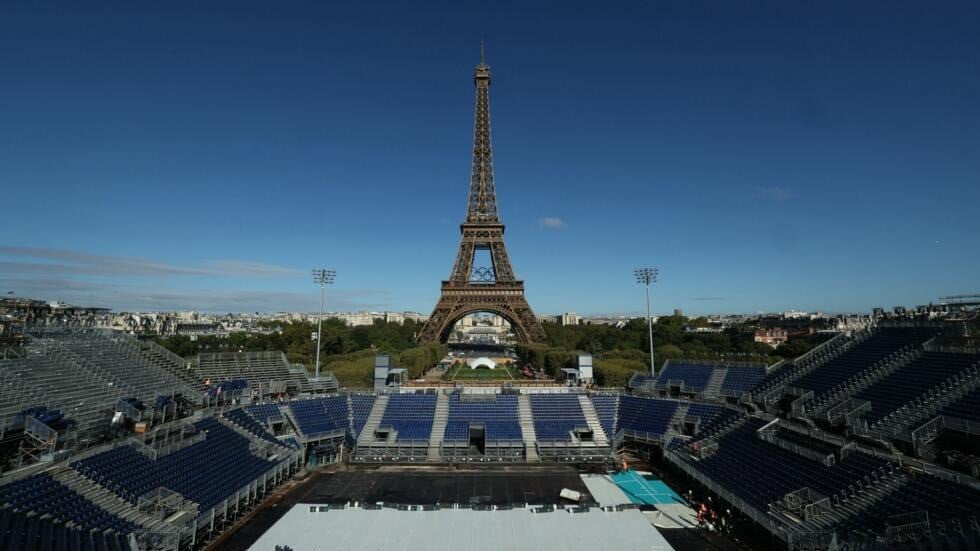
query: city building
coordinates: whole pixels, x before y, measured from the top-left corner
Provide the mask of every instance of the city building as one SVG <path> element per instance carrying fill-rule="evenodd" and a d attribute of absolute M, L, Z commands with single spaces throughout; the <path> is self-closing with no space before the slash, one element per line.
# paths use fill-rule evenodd
<path fill-rule="evenodd" d="M 558 317 L 558 321 L 560 325 L 566 326 L 570 326 L 577 325 L 581 323 L 581 318 L 577 313 L 573 312 L 566 312 Z"/>
<path fill-rule="evenodd" d="M 775 348 L 784 343 L 788 340 L 788 333 L 785 329 L 779 328 L 763 328 L 755 330 L 754 342 L 767 344 Z"/>

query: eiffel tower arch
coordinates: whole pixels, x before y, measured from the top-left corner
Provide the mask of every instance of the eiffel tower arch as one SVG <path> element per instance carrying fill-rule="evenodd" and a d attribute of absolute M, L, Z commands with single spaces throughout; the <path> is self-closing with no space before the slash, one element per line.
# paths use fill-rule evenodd
<path fill-rule="evenodd" d="M 489 312 L 499 315 L 509 322 L 518 340 L 522 342 L 539 342 L 547 339 L 544 331 L 524 295 L 524 282 L 516 279 L 504 243 L 504 225 L 499 219 L 494 182 L 490 133 L 489 97 L 490 71 L 483 58 L 481 50 L 481 60 L 474 70 L 474 82 L 476 89 L 473 159 L 466 220 L 460 225 L 461 241 L 454 265 L 449 279 L 442 282 L 440 299 L 418 337 L 419 342 L 445 342 L 456 322 L 468 314 L 479 312 Z"/>

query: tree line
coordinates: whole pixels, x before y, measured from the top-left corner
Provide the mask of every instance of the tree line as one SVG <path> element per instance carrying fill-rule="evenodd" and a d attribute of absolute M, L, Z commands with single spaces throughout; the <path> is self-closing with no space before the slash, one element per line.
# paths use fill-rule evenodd
<path fill-rule="evenodd" d="M 578 353 L 593 354 L 597 383 L 602 386 L 623 386 L 634 372 L 648 372 L 650 363 L 648 333 L 645 319 L 634 319 L 621 326 L 592 324 L 568 326 L 547 322 L 543 324 L 549 342 L 516 347 L 521 363 L 543 371 L 557 379 L 562 367 L 575 367 Z M 414 339 L 422 327 L 421 323 L 409 320 L 399 323 L 376 320 L 370 325 L 351 327 L 337 319 L 324 319 L 322 325 L 321 352 L 321 369 L 332 371 L 344 387 L 369 387 L 372 383 L 375 354 L 392 354 L 395 366 L 406 368 L 410 377 L 417 377 L 447 354 L 446 345 L 418 345 Z M 667 359 L 724 360 L 752 361 L 769 364 L 805 353 L 825 339 L 823 335 L 795 338 L 776 349 L 754 341 L 750 328 L 733 328 L 721 333 L 695 333 L 684 329 L 709 326 L 706 318 L 660 317 L 653 327 L 654 352 L 658 368 Z M 268 321 L 260 324 L 268 333 L 232 333 L 226 337 L 202 336 L 193 341 L 188 336 L 158 337 L 157 342 L 182 357 L 190 358 L 200 353 L 277 350 L 285 352 L 291 363 L 303 363 L 312 373 L 316 350 L 316 323 L 303 321 L 282 322 Z"/>
<path fill-rule="evenodd" d="M 406 368 L 410 377 L 419 377 L 427 366 L 434 365 L 448 353 L 444 345 L 418 345 L 414 339 L 423 325 L 410 319 L 400 323 L 377 319 L 370 325 L 351 327 L 336 319 L 324 319 L 322 323 L 320 355 L 321 369 L 333 372 L 343 387 L 371 387 L 375 354 L 392 354 L 395 366 Z M 260 323 L 260 327 L 269 331 L 260 333 L 233 333 L 227 336 L 200 336 L 195 340 L 183 335 L 156 338 L 157 343 L 185 358 L 192 358 L 201 353 L 258 351 L 275 350 L 285 352 L 290 363 L 303 363 L 311 373 L 314 369 L 316 349 L 316 323 L 304 321 L 266 321 Z"/>
<path fill-rule="evenodd" d="M 578 353 L 588 353 L 593 356 L 594 374 L 599 386 L 624 386 L 634 372 L 650 372 L 649 333 L 645 319 L 632 319 L 622 326 L 592 324 L 564 326 L 548 322 L 542 323 L 549 340 L 547 344 L 519 345 L 517 349 L 522 361 L 536 369 L 542 369 L 549 375 L 557 378 L 562 368 L 576 366 Z M 750 326 L 730 328 L 722 332 L 698 333 L 686 329 L 710 326 L 706 318 L 688 318 L 677 316 L 663 316 L 653 324 L 654 355 L 659 370 L 666 360 L 675 359 L 745 361 L 769 364 L 801 355 L 827 339 L 827 335 L 821 334 L 793 338 L 777 348 L 754 342 L 754 330 Z"/>

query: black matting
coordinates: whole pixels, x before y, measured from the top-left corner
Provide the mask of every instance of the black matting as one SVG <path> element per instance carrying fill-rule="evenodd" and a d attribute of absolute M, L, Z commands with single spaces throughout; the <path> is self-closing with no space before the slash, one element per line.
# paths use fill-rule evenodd
<path fill-rule="evenodd" d="M 378 502 L 417 505 L 451 504 L 476 505 L 556 504 L 560 502 L 559 493 L 565 487 L 588 495 L 588 491 L 577 472 L 521 472 L 414 473 L 364 472 L 342 472 L 327 477 L 299 498 L 299 502 L 337 504 L 351 502 Z"/>
<path fill-rule="evenodd" d="M 568 467 L 556 467 L 552 469 L 539 469 L 524 471 L 498 471 L 488 470 L 469 472 L 434 472 L 346 471 L 333 474 L 316 473 L 301 483 L 278 501 L 260 510 L 244 525 L 221 541 L 220 548 L 224 551 L 245 551 L 293 506 L 298 503 L 343 504 L 356 501 L 370 503 L 381 501 L 398 504 L 425 505 L 441 504 L 512 505 L 529 503 L 537 506 L 560 503 L 559 492 L 565 488 L 583 493 L 590 502 L 592 498 L 576 470 Z"/>

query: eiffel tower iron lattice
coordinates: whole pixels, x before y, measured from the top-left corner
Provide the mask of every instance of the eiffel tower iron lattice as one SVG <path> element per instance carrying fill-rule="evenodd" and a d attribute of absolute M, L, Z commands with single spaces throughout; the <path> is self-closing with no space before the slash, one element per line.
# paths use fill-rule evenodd
<path fill-rule="evenodd" d="M 544 331 L 524 295 L 524 283 L 515 278 L 503 239 L 505 226 L 499 219 L 494 182 L 490 130 L 489 97 L 490 71 L 483 58 L 481 46 L 481 60 L 474 70 L 474 82 L 476 89 L 473 160 L 466 220 L 460 226 L 462 237 L 450 278 L 442 283 L 440 299 L 418 337 L 419 342 L 445 342 L 457 320 L 469 314 L 477 312 L 490 312 L 501 316 L 509 322 L 516 337 L 523 342 L 540 342 L 546 339 Z M 480 253 L 489 261 L 489 265 L 482 265 L 476 260 Z"/>

